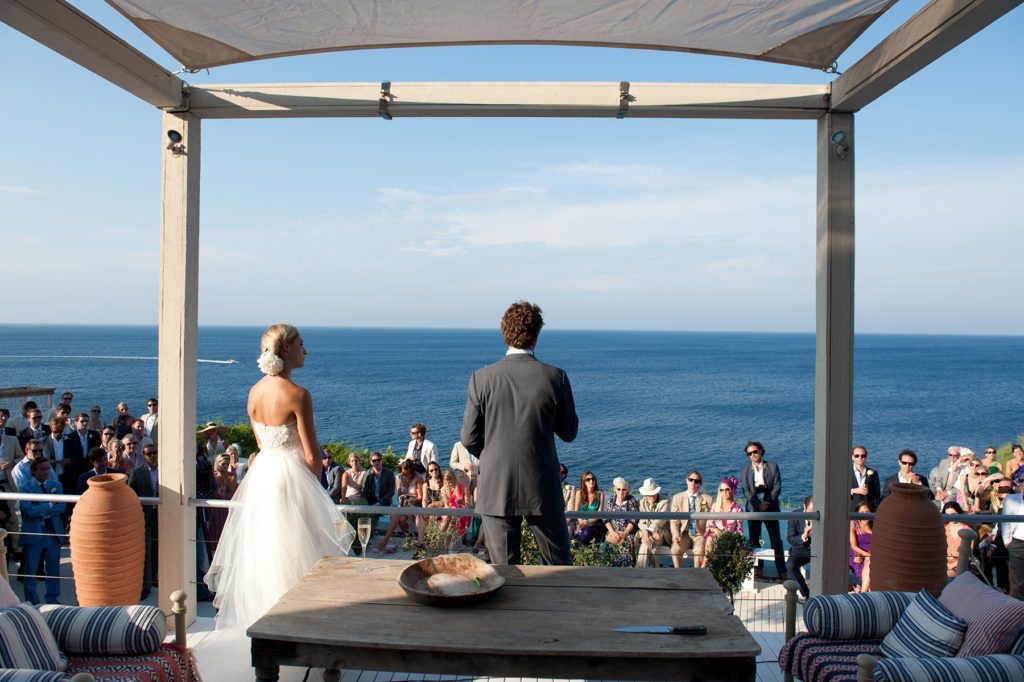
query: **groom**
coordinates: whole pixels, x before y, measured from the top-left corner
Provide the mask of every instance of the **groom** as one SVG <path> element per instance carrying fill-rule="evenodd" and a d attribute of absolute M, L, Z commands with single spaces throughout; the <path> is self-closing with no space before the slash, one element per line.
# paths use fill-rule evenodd
<path fill-rule="evenodd" d="M 476 512 L 482 516 L 482 528 L 493 564 L 516 564 L 520 563 L 521 517 L 525 519 L 536 539 L 542 560 L 549 565 L 572 565 L 554 435 L 569 443 L 577 436 L 578 424 L 571 387 L 565 371 L 536 360 L 533 353 L 543 322 L 540 307 L 523 300 L 511 305 L 504 314 L 500 328 L 508 348 L 505 359 L 474 372 L 469 382 L 461 441 L 469 451 L 480 459 Z"/>

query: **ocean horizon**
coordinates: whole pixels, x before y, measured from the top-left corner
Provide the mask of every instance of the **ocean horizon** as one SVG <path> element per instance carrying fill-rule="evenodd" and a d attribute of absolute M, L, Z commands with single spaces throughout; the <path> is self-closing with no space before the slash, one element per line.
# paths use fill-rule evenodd
<path fill-rule="evenodd" d="M 556 443 L 573 480 L 592 469 L 606 490 L 614 476 L 624 476 L 635 488 L 652 476 L 667 493 L 681 489 L 686 470 L 701 469 L 708 490 L 722 474 L 738 475 L 746 460 L 742 449 L 747 440 L 760 440 L 783 473 L 783 497 L 797 502 L 811 490 L 813 454 L 814 333 L 791 332 L 627 331 L 544 329 L 537 348 L 537 357 L 568 371 L 580 418 L 580 434 L 573 443 Z M 855 336 L 854 441 L 869 447 L 869 466 L 885 477 L 896 471 L 896 453 L 908 446 L 920 455 L 919 473 L 926 476 L 952 443 L 980 451 L 984 445 L 1007 443 L 1024 430 L 1019 392 L 1024 382 L 1024 336 L 869 334 Z M 468 378 L 473 370 L 500 359 L 505 349 L 498 329 L 352 328 L 302 326 L 310 357 L 293 378 L 312 392 L 320 441 L 342 440 L 357 445 L 405 452 L 408 424 L 422 422 L 445 460 L 460 429 Z M 127 401 L 133 414 L 144 412 L 144 399 L 156 394 L 157 326 L 0 324 L 0 387 L 34 384 L 74 392 L 76 410 L 98 403 L 109 421 L 119 400 Z M 203 326 L 199 330 L 197 420 L 244 421 L 247 389 L 261 377 L 255 363 L 262 327 Z"/>

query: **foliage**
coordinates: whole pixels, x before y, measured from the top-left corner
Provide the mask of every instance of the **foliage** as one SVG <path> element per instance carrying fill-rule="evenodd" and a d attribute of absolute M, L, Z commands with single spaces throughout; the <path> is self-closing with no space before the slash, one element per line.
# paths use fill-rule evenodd
<path fill-rule="evenodd" d="M 707 557 L 707 567 L 722 589 L 729 594 L 730 601 L 753 569 L 755 564 L 754 556 L 743 535 L 735 532 L 726 531 L 719 534 L 714 538 L 713 547 Z"/>
<path fill-rule="evenodd" d="M 447 552 L 460 544 L 461 538 L 456 534 L 457 524 L 452 516 L 453 521 L 448 523 L 446 527 L 442 528 L 442 517 L 428 517 L 427 525 L 424 533 L 423 546 L 413 554 L 416 559 L 437 556 Z M 410 537 L 407 542 L 411 541 Z"/>
<path fill-rule="evenodd" d="M 1013 442 L 1008 442 L 997 448 L 996 462 L 1004 464 L 1012 458 L 1012 450 Z M 1018 434 L 1016 441 L 1016 443 L 1024 446 L 1024 434 Z"/>
<path fill-rule="evenodd" d="M 573 542 L 571 549 L 575 566 L 616 566 L 615 561 L 618 555 L 618 549 L 601 542 L 596 542 L 584 545 Z M 521 526 L 521 563 L 525 565 L 540 565 L 539 551 L 536 540 L 524 519 Z"/>
<path fill-rule="evenodd" d="M 258 451 L 258 447 L 253 429 L 251 423 L 239 423 L 228 427 L 227 433 L 224 437 L 227 443 L 237 443 L 241 449 L 242 456 L 245 457 Z"/>

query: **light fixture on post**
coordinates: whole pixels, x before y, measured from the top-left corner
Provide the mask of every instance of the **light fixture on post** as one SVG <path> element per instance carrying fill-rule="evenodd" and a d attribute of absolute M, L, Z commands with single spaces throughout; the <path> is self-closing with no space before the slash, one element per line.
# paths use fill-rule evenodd
<path fill-rule="evenodd" d="M 182 143 L 183 136 L 179 131 L 171 129 L 166 132 L 166 135 L 168 139 L 168 144 L 166 145 L 166 149 L 172 152 L 175 156 L 179 156 L 185 153 L 185 149 Z"/>
<path fill-rule="evenodd" d="M 849 155 L 850 149 L 849 144 L 846 143 L 846 132 L 842 130 L 834 132 L 830 139 L 833 145 L 833 151 L 837 158 L 844 161 Z"/>

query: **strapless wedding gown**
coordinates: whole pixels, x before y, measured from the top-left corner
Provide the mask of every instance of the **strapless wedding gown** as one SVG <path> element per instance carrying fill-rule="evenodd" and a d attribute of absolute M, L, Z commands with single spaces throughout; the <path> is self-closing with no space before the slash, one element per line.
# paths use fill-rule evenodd
<path fill-rule="evenodd" d="M 302 446 L 295 423 L 278 426 L 267 426 L 254 421 L 253 426 L 262 447 L 236 492 L 217 548 L 204 582 L 215 592 L 214 606 L 218 609 L 215 630 L 220 637 L 210 638 L 211 651 L 201 645 L 198 650 L 200 671 L 206 679 L 230 679 L 220 665 L 231 661 L 231 680 L 247 669 L 252 680 L 245 631 L 307 573 L 322 557 L 348 554 L 355 532 L 306 465 Z M 211 659 L 218 669 L 212 678 L 204 667 L 211 665 Z M 237 656 L 227 655 L 226 645 L 239 651 Z M 219 650 L 216 656 L 202 656 Z"/>

